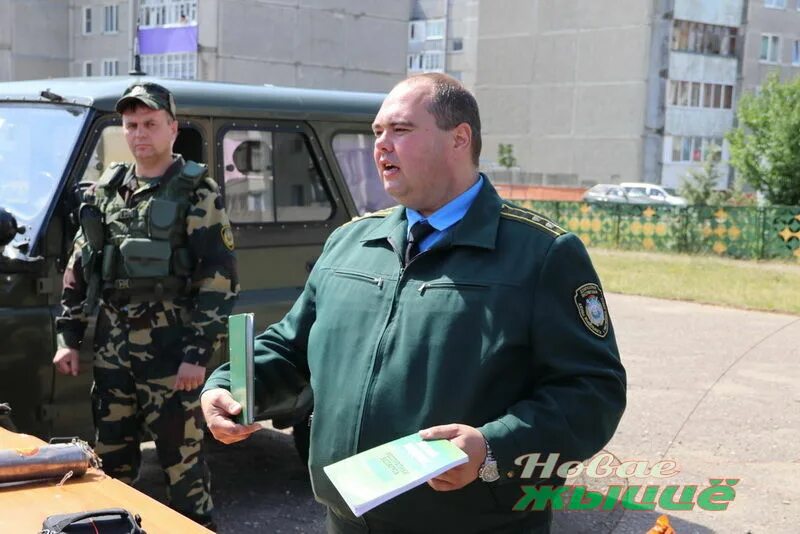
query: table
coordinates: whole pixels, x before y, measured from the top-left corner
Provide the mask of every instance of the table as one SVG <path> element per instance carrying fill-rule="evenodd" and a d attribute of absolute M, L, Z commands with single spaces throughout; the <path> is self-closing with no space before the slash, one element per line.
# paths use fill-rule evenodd
<path fill-rule="evenodd" d="M 102 470 L 90 469 L 83 477 L 69 479 L 59 488 L 57 480 L 53 480 L 17 485 L 0 485 L 0 533 L 34 533 L 40 530 L 44 519 L 49 515 L 78 512 L 106 508 L 123 508 L 142 517 L 142 527 L 149 534 L 173 534 L 178 531 L 182 534 L 209 533 L 212 532 L 166 506 L 131 487 L 104 474 Z M 30 448 L 46 444 L 41 439 L 25 434 L 19 434 L 0 428 L 0 449 Z"/>

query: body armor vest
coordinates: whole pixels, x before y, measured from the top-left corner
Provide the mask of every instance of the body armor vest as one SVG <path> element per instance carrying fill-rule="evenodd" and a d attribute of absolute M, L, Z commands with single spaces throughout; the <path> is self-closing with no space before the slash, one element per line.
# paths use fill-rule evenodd
<path fill-rule="evenodd" d="M 93 195 L 87 195 L 85 205 L 94 207 L 98 222 L 102 224 L 101 234 L 96 227 L 93 240 L 92 231 L 84 221 L 90 218 L 83 216 L 84 206 L 81 207 L 81 223 L 87 242 L 82 251 L 86 279 L 90 282 L 87 294 L 91 293 L 92 277 L 99 286 L 94 292 L 101 292 L 105 298 L 129 298 L 133 301 L 154 301 L 167 299 L 190 292 L 194 261 L 188 248 L 186 216 L 191 203 L 190 196 L 203 182 L 216 189 L 216 185 L 204 179 L 207 171 L 206 166 L 189 161 L 184 164 L 179 173 L 155 186 L 153 190 L 141 193 L 146 199 L 134 202 L 130 208 L 118 191 L 130 167 L 124 164 L 112 164 L 99 179 Z"/>

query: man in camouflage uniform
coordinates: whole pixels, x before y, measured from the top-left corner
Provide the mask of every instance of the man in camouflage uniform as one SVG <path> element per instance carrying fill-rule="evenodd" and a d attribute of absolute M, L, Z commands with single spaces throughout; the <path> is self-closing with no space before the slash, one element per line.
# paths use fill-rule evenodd
<path fill-rule="evenodd" d="M 226 335 L 226 317 L 231 313 L 238 289 L 232 232 L 216 182 L 206 176 L 205 166 L 185 161 L 171 151 L 178 132 L 173 94 L 154 83 L 134 83 L 115 106 L 122 117 L 125 138 L 135 158 L 135 165 L 113 164 L 87 192 L 79 211 L 81 226 L 64 276 L 61 317 L 57 320 L 58 346 L 53 362 L 63 374 L 78 375 L 78 353 L 89 316 L 99 304 L 94 344 L 95 355 L 92 400 L 96 429 L 96 449 L 107 473 L 130 484 L 137 477 L 140 460 L 140 432 L 142 423 L 154 437 L 159 458 L 167 480 L 171 507 L 197 521 L 211 526 L 210 478 L 203 454 L 199 390 L 205 378 L 205 366 Z"/>

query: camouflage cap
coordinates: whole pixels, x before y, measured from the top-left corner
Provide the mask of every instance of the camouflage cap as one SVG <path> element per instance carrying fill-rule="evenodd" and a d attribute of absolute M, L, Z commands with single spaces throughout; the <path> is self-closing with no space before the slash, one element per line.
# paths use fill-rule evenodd
<path fill-rule="evenodd" d="M 166 110 L 174 119 L 176 116 L 176 108 L 174 98 L 170 91 L 160 85 L 149 82 L 137 82 L 128 87 L 116 104 L 115 108 L 117 112 L 121 112 L 134 100 L 138 101 L 155 110 Z"/>

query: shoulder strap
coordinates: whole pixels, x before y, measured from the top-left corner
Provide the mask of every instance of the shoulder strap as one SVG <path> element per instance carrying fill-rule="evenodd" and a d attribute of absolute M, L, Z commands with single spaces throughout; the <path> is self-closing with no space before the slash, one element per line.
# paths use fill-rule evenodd
<path fill-rule="evenodd" d="M 186 198 L 188 194 L 196 190 L 200 185 L 205 183 L 205 178 L 208 170 L 206 165 L 191 161 L 187 161 L 180 170 L 179 174 L 172 179 L 169 184 L 169 193 L 172 198 Z"/>
<path fill-rule="evenodd" d="M 554 237 L 558 237 L 567 232 L 549 219 L 538 213 L 531 210 L 508 203 L 503 203 L 500 214 L 501 217 L 526 224 Z"/>
<path fill-rule="evenodd" d="M 104 171 L 97 182 L 97 187 L 102 188 L 106 188 L 118 186 L 129 169 L 129 165 L 124 163 L 116 162 L 112 162 Z"/>

